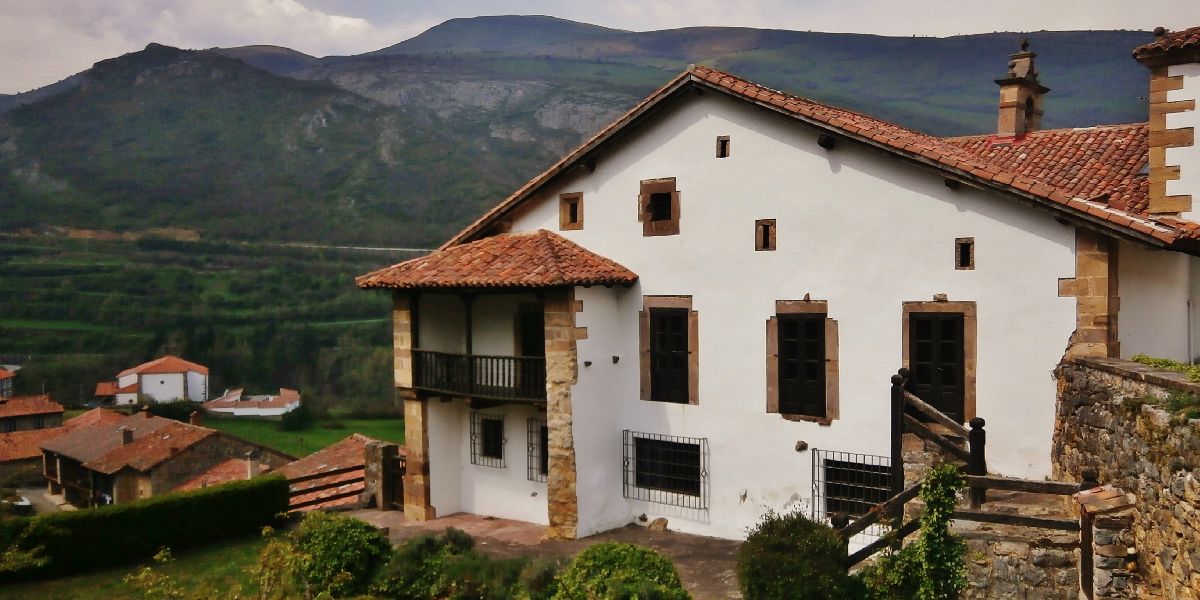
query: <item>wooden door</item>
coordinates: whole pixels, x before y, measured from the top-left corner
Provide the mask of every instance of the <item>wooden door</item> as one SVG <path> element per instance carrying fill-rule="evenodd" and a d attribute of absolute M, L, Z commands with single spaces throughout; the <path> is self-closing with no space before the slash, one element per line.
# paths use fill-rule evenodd
<path fill-rule="evenodd" d="M 778 315 L 778 333 L 779 413 L 786 414 L 826 417 L 825 378 L 825 313 L 791 314 Z"/>
<path fill-rule="evenodd" d="M 909 353 L 911 376 L 909 387 L 911 392 L 958 422 L 964 422 L 964 393 L 965 371 L 964 348 L 964 318 L 962 313 L 911 313 L 909 317 L 909 330 L 910 344 Z"/>

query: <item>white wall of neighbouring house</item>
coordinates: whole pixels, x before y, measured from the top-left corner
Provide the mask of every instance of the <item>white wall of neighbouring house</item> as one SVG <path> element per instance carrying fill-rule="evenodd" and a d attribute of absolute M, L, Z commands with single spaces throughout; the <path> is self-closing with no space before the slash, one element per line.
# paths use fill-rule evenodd
<path fill-rule="evenodd" d="M 465 349 L 465 309 L 461 298 L 458 294 L 440 293 L 423 293 L 419 296 L 418 327 L 418 339 L 417 348 L 422 350 L 455 353 L 463 353 Z"/>
<path fill-rule="evenodd" d="M 1192 199 L 1192 210 L 1181 215 L 1191 221 L 1200 222 L 1200 140 L 1194 140 L 1190 146 L 1166 148 L 1165 165 L 1180 166 L 1180 179 L 1166 181 L 1166 192 L 1167 196 L 1180 195 L 1190 195 Z M 1180 89 L 1167 91 L 1167 101 L 1172 102 L 1192 100 L 1200 104 L 1200 63 L 1167 66 L 1168 77 L 1183 77 L 1183 85 Z M 1200 109 L 1194 108 L 1187 111 L 1165 114 L 1165 126 L 1167 130 L 1189 128 L 1200 131 Z"/>
<path fill-rule="evenodd" d="M 195 371 L 189 371 L 186 373 L 187 381 L 186 391 L 188 400 L 195 402 L 203 402 L 208 400 L 208 375 Z"/>
<path fill-rule="evenodd" d="M 184 381 L 185 373 L 150 373 L 141 375 L 139 391 L 142 397 L 151 400 L 162 402 L 185 398 Z"/>
<path fill-rule="evenodd" d="M 117 378 L 118 387 L 126 387 L 135 383 L 138 381 L 139 377 L 138 373 L 130 373 Z"/>
<path fill-rule="evenodd" d="M 1140 354 L 1182 361 L 1189 361 L 1189 326 L 1195 328 L 1189 317 L 1193 303 L 1200 300 L 1191 282 L 1191 273 L 1200 262 L 1196 259 L 1180 253 L 1151 249 L 1134 244 L 1121 242 L 1118 249 L 1118 291 L 1120 298 L 1118 318 L 1118 334 L 1121 358 L 1128 358 Z"/>
<path fill-rule="evenodd" d="M 576 325 L 588 328 L 588 339 L 579 341 L 580 379 L 573 392 L 581 534 L 616 526 L 641 514 L 670 517 L 672 530 L 740 538 L 765 510 L 804 507 L 812 494 L 812 449 L 888 454 L 888 379 L 902 363 L 902 303 L 946 294 L 951 301 L 978 303 L 977 414 L 987 419 L 990 469 L 1007 475 L 1039 477 L 1049 474 L 1055 388 L 1051 375 L 1075 327 L 1075 298 L 1058 298 L 1057 280 L 1074 276 L 1074 229 L 1055 222 L 1051 214 L 966 185 L 952 190 L 933 172 L 843 138 L 831 152 L 817 146 L 817 130 L 714 92 L 686 96 L 597 157 L 595 172 L 575 171 L 514 215 L 513 230 L 558 229 L 558 192 L 584 192 L 584 229 L 558 233 L 639 273 L 640 281 L 631 289 L 584 288 L 576 291 L 584 306 Z M 805 298 L 828 301 L 829 317 L 838 321 L 840 344 L 840 418 L 829 425 L 790 421 L 766 412 L 765 324 L 777 301 Z M 694 407 L 639 400 L 637 315 L 644 295 L 689 295 L 699 316 L 699 404 Z M 621 482 L 621 431 L 625 430 L 708 439 L 710 497 L 706 511 L 624 499 Z M 675 176 L 681 198 L 680 235 L 643 238 L 637 212 L 640 180 Z M 777 219 L 777 251 L 754 251 L 755 219 Z M 955 270 L 955 237 L 975 238 L 975 270 Z M 731 157 L 714 158 L 716 136 L 731 136 Z M 802 440 L 811 450 L 795 451 Z"/>
<path fill-rule="evenodd" d="M 136 404 L 138 399 L 138 393 L 125 393 L 123 394 L 116 394 L 114 402 L 119 405 Z"/>

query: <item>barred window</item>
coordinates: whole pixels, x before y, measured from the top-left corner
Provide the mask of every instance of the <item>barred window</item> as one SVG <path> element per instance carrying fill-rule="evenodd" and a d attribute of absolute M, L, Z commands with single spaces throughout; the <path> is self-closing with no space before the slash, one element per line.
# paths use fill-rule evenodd
<path fill-rule="evenodd" d="M 530 418 L 527 422 L 527 480 L 545 482 L 548 474 L 548 429 L 547 422 L 543 419 Z"/>
<path fill-rule="evenodd" d="M 471 441 L 471 464 L 499 468 L 505 467 L 504 458 L 504 420 L 503 415 L 472 412 L 470 437 Z"/>
<path fill-rule="evenodd" d="M 838 460 L 826 458 L 824 462 L 824 479 L 826 514 L 841 512 L 854 517 L 865 515 L 874 506 L 886 501 L 890 495 L 890 465 L 850 460 Z M 864 458 L 870 458 L 865 455 L 860 455 Z"/>
<path fill-rule="evenodd" d="M 706 509 L 708 497 L 708 447 L 706 438 L 694 438 L 642 433 L 625 430 L 623 448 L 624 475 L 623 480 L 624 496 L 628 498 L 697 509 Z"/>

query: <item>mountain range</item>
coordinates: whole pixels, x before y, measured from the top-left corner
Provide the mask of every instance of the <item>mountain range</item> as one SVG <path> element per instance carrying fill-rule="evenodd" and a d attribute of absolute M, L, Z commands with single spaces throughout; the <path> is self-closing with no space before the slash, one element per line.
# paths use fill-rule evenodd
<path fill-rule="evenodd" d="M 195 230 L 205 237 L 412 246 L 432 246 L 691 63 L 707 64 L 778 89 L 869 114 L 937 135 L 980 133 L 994 129 L 998 78 L 1025 36 L 1037 53 L 1042 82 L 1052 89 L 1045 104 L 1047 128 L 1145 121 L 1148 72 L 1129 55 L 1132 48 L 1153 38 L 1149 32 L 1105 31 L 1005 33 L 929 38 L 711 27 L 642 32 L 623 31 L 549 17 L 503 16 L 451 20 L 393 46 L 356 56 L 316 58 L 287 48 L 258 46 L 191 51 L 151 44 L 144 50 L 98 63 L 93 68 L 45 88 L 0 99 L 0 231 L 43 228 L 49 225 L 125 231 L 170 227 Z"/>

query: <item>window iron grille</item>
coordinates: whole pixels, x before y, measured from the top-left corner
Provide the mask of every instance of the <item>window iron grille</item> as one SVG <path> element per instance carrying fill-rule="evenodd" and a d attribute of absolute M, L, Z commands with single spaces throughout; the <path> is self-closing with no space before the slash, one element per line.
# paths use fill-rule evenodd
<path fill-rule="evenodd" d="M 504 437 L 504 415 L 476 412 L 472 412 L 470 430 L 471 464 L 496 468 L 505 468 L 504 447 L 506 441 Z"/>
<path fill-rule="evenodd" d="M 846 514 L 853 519 L 865 515 L 873 507 L 886 501 L 891 496 L 890 481 L 890 457 L 884 456 L 814 449 L 812 467 L 812 516 L 814 521 L 828 523 L 832 514 L 839 512 Z M 860 535 L 867 539 L 880 537 L 889 529 L 885 523 L 880 522 L 870 526 Z"/>
<path fill-rule="evenodd" d="M 548 427 L 545 419 L 529 418 L 527 422 L 527 479 L 531 481 L 546 482 L 548 473 Z"/>
<path fill-rule="evenodd" d="M 626 429 L 623 433 L 623 495 L 627 498 L 694 509 L 704 510 L 708 508 L 709 490 L 709 452 L 707 439 L 635 432 Z"/>

